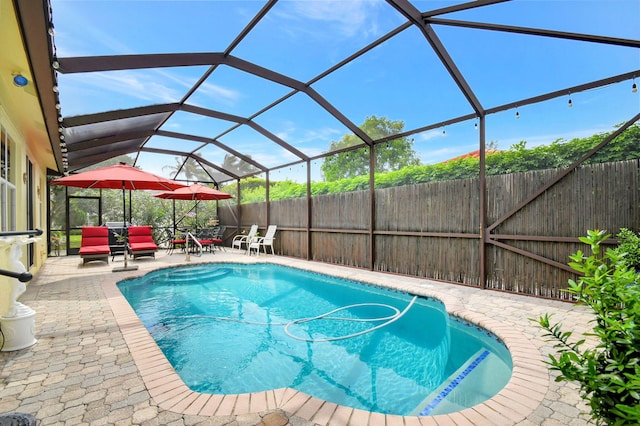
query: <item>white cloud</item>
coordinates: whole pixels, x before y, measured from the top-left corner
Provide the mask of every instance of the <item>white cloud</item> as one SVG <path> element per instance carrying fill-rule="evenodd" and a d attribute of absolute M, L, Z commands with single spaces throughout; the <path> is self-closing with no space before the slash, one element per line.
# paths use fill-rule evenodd
<path fill-rule="evenodd" d="M 332 141 L 340 138 L 342 134 L 340 130 L 335 128 L 325 126 L 325 127 L 306 129 L 298 129 L 294 121 L 288 120 L 283 123 L 284 129 L 276 133 L 277 136 L 286 142 L 302 151 L 308 156 L 314 156 L 327 151 Z"/>
<path fill-rule="evenodd" d="M 204 95 L 209 97 L 213 99 L 217 102 L 230 106 L 234 106 L 242 96 L 240 92 L 217 85 L 205 82 L 198 90 L 198 95 Z"/>
<path fill-rule="evenodd" d="M 420 133 L 420 134 L 414 136 L 415 141 L 418 142 L 422 142 L 431 140 L 437 138 L 441 137 L 445 137 L 447 135 L 443 135 L 441 130 L 431 130 L 429 131 Z"/>
<path fill-rule="evenodd" d="M 179 92 L 153 78 L 153 73 L 120 71 L 116 72 L 101 72 L 85 74 L 82 79 L 82 84 L 95 87 L 124 95 L 151 102 L 174 102 L 182 97 L 182 92 Z"/>
<path fill-rule="evenodd" d="M 268 167 L 272 167 L 277 164 L 283 164 L 300 160 L 298 157 L 288 151 L 278 149 L 277 152 L 270 153 L 268 152 L 251 153 L 251 158 L 259 163 Z"/>
<path fill-rule="evenodd" d="M 94 55 L 96 50 L 103 50 L 112 54 L 131 54 L 135 53 L 129 48 L 127 44 L 120 41 L 115 33 L 101 30 L 99 26 L 92 25 L 92 21 L 91 17 L 79 14 L 71 2 L 59 1 L 52 1 L 52 8 L 54 21 L 62 21 L 66 23 L 62 26 L 72 23 L 75 33 L 84 35 L 80 39 L 57 29 L 55 37 L 56 41 L 56 48 L 58 57 L 88 56 Z M 96 47 L 101 45 L 103 49 Z M 88 53 L 85 49 L 89 49 Z"/>
<path fill-rule="evenodd" d="M 326 37 L 327 33 L 341 38 L 362 35 L 376 34 L 378 30 L 375 20 L 371 19 L 371 9 L 378 7 L 378 3 L 370 0 L 330 0 L 326 1 L 315 1 L 283 2 L 281 3 L 289 8 L 280 8 L 277 12 L 279 19 L 285 19 L 291 22 L 298 22 L 302 24 L 309 20 L 319 21 L 331 26 L 331 31 L 326 31 L 316 36 Z M 306 31 L 307 27 L 303 25 L 295 27 L 295 31 Z M 293 29 L 289 27 L 290 32 Z"/>

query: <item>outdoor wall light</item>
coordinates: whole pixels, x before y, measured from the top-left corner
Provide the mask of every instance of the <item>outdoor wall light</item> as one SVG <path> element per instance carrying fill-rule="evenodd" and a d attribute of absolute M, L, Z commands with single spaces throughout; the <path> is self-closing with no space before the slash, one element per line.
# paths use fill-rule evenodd
<path fill-rule="evenodd" d="M 21 74 L 19 73 L 14 73 L 13 76 L 13 84 L 18 87 L 23 87 L 27 86 L 29 82 L 27 78 Z"/>

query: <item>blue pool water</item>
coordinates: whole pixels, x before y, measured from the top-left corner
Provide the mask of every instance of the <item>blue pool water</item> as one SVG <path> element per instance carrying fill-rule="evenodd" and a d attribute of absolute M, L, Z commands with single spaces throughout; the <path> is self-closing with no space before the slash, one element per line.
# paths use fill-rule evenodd
<path fill-rule="evenodd" d="M 324 400 L 351 407 L 388 414 L 405 415 L 432 415 L 456 411 L 480 403 L 496 394 L 510 379 L 512 367 L 511 357 L 505 346 L 489 332 L 448 315 L 442 303 L 434 299 L 422 298 L 365 284 L 277 265 L 221 263 L 158 270 L 139 278 L 119 283 L 118 287 L 189 389 L 202 393 L 231 394 L 255 392 L 290 387 Z"/>

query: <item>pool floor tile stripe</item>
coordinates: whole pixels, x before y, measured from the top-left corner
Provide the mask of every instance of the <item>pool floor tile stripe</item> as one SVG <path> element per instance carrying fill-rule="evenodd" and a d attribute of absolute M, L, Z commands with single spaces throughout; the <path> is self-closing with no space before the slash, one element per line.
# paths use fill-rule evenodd
<path fill-rule="evenodd" d="M 449 394 L 459 386 L 462 382 L 486 357 L 490 355 L 489 351 L 485 349 L 458 375 L 437 395 L 433 399 L 433 400 L 422 409 L 419 414 L 421 416 L 425 416 L 430 415 L 433 410 L 444 400 L 446 399 Z"/>

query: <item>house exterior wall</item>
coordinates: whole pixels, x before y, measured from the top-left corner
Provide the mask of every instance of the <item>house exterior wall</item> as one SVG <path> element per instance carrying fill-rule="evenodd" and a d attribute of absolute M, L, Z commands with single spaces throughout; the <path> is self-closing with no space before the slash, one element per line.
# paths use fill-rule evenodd
<path fill-rule="evenodd" d="M 47 169 L 56 169 L 56 162 L 46 128 L 40 103 L 36 92 L 24 42 L 16 17 L 13 1 L 0 1 L 0 38 L 3 42 L 3 46 L 0 50 L 0 126 L 10 142 L 10 167 L 4 189 L 10 188 L 11 197 L 0 200 L 0 211 L 4 211 L 3 215 L 9 215 L 8 220 L 0 221 L 0 231 L 23 231 L 33 228 L 43 229 L 44 233 L 36 242 L 31 243 L 33 248 L 32 262 L 29 262 L 28 248 L 24 245 L 20 261 L 33 275 L 41 268 L 47 258 L 47 188 L 46 181 Z M 8 238 L 0 237 L 0 265 L 0 269 L 9 269 L 9 249 Z M 28 80 L 27 86 L 21 87 L 14 84 L 13 79 L 18 73 Z M 0 275 L 0 292 L 6 290 L 5 286 L 10 278 Z M 31 204 L 33 222 L 29 223 L 27 213 Z M 29 161 L 32 166 L 29 174 Z"/>
<path fill-rule="evenodd" d="M 9 119 L 5 109 L 0 106 L 0 125 L 10 140 L 10 153 L 11 169 L 7 180 L 15 186 L 15 206 L 7 205 L 4 200 L 0 200 L 3 210 L 10 211 L 11 216 L 6 224 L 6 228 L 0 231 L 21 231 L 30 229 L 27 215 L 29 191 L 29 186 L 32 186 L 33 202 L 33 228 L 41 229 L 45 232 L 36 242 L 32 243 L 34 248 L 32 265 L 28 265 L 27 248 L 24 246 L 21 261 L 23 265 L 30 266 L 28 271 L 33 274 L 38 271 L 46 260 L 47 254 L 46 228 L 47 224 L 46 181 L 46 167 L 33 160 L 36 156 L 29 150 L 25 135 L 20 133 Z M 0 269 L 8 269 L 9 256 L 8 252 L 9 247 L 5 245 L 0 245 Z M 32 179 L 28 180 L 28 169 L 27 160 L 32 162 Z M 8 278 L 0 276 L 0 283 Z"/>

